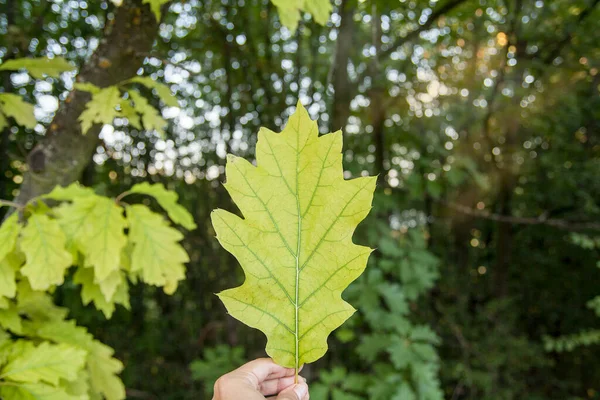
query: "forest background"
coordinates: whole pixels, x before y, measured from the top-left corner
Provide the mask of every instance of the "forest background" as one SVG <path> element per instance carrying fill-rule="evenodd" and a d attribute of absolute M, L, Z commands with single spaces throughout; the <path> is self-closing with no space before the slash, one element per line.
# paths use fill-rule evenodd
<path fill-rule="evenodd" d="M 9 213 L 50 225 L 60 220 L 60 206 L 53 212 L 36 200 L 57 186 L 80 182 L 71 194 L 55 193 L 49 204 L 95 192 L 98 199 L 127 197 L 161 215 L 165 192 L 153 193 L 160 202 L 130 193 L 133 186 L 144 182 L 165 185 L 191 215 L 192 223 L 171 201 L 165 209 L 181 233 L 172 231 L 189 256 L 184 280 L 125 279 L 123 297 L 91 294 L 93 283 L 67 270 L 64 282 L 39 289 L 48 314 L 39 318 L 43 323 L 68 317 L 115 351 L 109 369 L 123 380 L 95 381 L 91 358 L 87 358 L 90 389 L 67 388 L 69 370 L 55 384 L 69 393 L 97 393 L 112 399 L 210 399 L 214 380 L 221 374 L 264 353 L 265 336 L 228 317 L 215 293 L 243 282 L 238 262 L 218 245 L 210 221 L 210 212 L 217 207 L 237 211 L 222 185 L 227 152 L 252 160 L 259 127 L 280 131 L 299 100 L 319 123 L 321 134 L 343 129 L 345 178 L 379 174 L 373 209 L 354 235 L 355 242 L 376 248 L 363 275 L 344 294 L 359 311 L 330 337 L 327 356 L 305 369 L 313 400 L 600 399 L 600 117 L 600 0 L 345 0 L 327 1 L 239 0 L 124 0 L 120 2 L 79 0 L 0 0 L 0 198 L 5 200 L 0 211 L 6 229 Z M 63 341 L 38 327 L 34 311 L 24 305 L 36 282 L 25 268 L 8 280 L 0 282 L 0 343 L 20 343 L 31 351 Z M 1 392 L 11 386 L 9 368 L 17 356 L 4 348 L 0 361 L 0 396 L 26 399 L 27 392 Z M 55 379 L 29 378 L 18 380 L 43 389 Z M 30 234 L 22 227 L 21 250 Z"/>

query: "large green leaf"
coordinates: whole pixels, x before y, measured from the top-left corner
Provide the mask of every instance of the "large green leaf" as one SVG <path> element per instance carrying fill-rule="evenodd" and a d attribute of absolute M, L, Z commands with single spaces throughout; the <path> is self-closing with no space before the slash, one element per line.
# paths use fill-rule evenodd
<path fill-rule="evenodd" d="M 47 215 L 33 214 L 29 219 L 26 227 L 22 229 L 21 248 L 27 260 L 20 272 L 28 278 L 32 288 L 35 290 L 46 290 L 51 286 L 63 283 L 65 271 L 72 264 L 72 255 L 65 249 L 66 243 L 66 238 L 57 221 L 50 219 Z"/>
<path fill-rule="evenodd" d="M 341 298 L 342 291 L 363 272 L 372 249 L 353 244 L 352 235 L 357 225 L 370 211 L 376 177 L 364 177 L 351 180 L 343 180 L 342 154 L 342 133 L 338 132 L 318 137 L 317 123 L 311 120 L 306 110 L 298 103 L 298 110 L 291 116 L 285 129 L 279 134 L 263 128 L 259 131 L 257 147 L 257 168 L 243 159 L 229 155 L 226 168 L 227 182 L 225 186 L 244 216 L 244 219 L 221 209 L 212 212 L 212 222 L 221 245 L 236 257 L 245 271 L 246 280 L 242 286 L 219 293 L 230 314 L 248 325 L 262 330 L 268 338 L 267 353 L 283 366 L 297 368 L 302 364 L 315 361 L 326 353 L 328 335 L 354 313 L 355 309 Z"/>

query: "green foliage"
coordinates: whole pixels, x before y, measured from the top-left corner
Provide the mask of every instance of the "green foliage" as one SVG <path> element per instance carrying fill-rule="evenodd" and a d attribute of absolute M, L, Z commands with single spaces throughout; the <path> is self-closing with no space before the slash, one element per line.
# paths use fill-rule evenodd
<path fill-rule="evenodd" d="M 188 261 L 187 252 L 177 243 L 183 236 L 161 216 L 142 205 L 125 205 L 116 200 L 95 194 L 91 189 L 73 184 L 67 187 L 58 187 L 41 198 L 32 200 L 7 218 L 0 228 L 0 370 L 0 393 L 4 398 L 25 399 L 49 398 L 74 399 L 104 398 L 108 400 L 125 399 L 124 387 L 117 375 L 124 366 L 112 357 L 113 350 L 94 339 L 86 330 L 65 319 L 66 310 L 55 306 L 48 292 L 63 283 L 71 266 L 76 267 L 71 282 L 81 286 L 81 298 L 84 305 L 92 303 L 110 319 L 118 303 L 129 309 L 129 281 L 141 281 L 164 288 L 171 295 L 185 275 L 184 263 Z M 163 185 L 137 185 L 136 192 L 153 194 L 174 219 L 189 227 L 195 226 L 191 217 L 177 202 L 177 196 L 166 191 Z M 45 199 L 59 204 L 53 207 L 41 206 Z"/>
<path fill-rule="evenodd" d="M 205 349 L 203 356 L 190 364 L 192 379 L 201 381 L 203 382 L 204 392 L 207 398 L 212 396 L 214 384 L 219 377 L 231 371 L 246 362 L 245 353 L 243 347 L 232 347 L 225 345 L 219 345 L 213 348 L 209 348 Z"/>
<path fill-rule="evenodd" d="M 327 350 L 327 336 L 356 311 L 341 298 L 342 290 L 360 275 L 372 250 L 352 243 L 352 232 L 369 212 L 376 178 L 366 177 L 349 180 L 343 180 L 341 158 L 342 138 L 341 131 L 319 137 L 317 123 L 312 121 L 302 105 L 298 102 L 297 110 L 289 119 L 285 129 L 279 134 L 263 128 L 259 133 L 257 147 L 257 168 L 243 159 L 229 155 L 226 169 L 227 179 L 226 188 L 244 216 L 244 220 L 224 210 L 214 210 L 211 219 L 219 241 L 224 248 L 236 256 L 246 273 L 246 282 L 241 286 L 218 294 L 230 314 L 250 326 L 260 329 L 268 337 L 267 352 L 279 365 L 296 368 L 321 358 Z"/>
<path fill-rule="evenodd" d="M 45 76 L 53 78 L 58 78 L 61 73 L 76 69 L 62 57 L 56 57 L 51 59 L 47 58 L 23 58 L 8 60 L 0 65 L 0 71 L 14 71 L 24 69 L 35 79 L 41 79 Z M 38 124 L 34 115 L 34 106 L 24 101 L 20 96 L 10 93 L 0 93 L 0 132 L 10 126 L 7 118 L 12 117 L 17 124 L 32 129 Z"/>

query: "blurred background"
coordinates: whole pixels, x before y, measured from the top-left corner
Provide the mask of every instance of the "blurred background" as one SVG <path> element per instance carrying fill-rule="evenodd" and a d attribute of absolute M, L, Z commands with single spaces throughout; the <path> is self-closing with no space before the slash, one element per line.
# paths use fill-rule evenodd
<path fill-rule="evenodd" d="M 78 286 L 67 283 L 55 291 L 56 302 L 71 309 L 71 316 L 114 349 L 126 366 L 122 376 L 131 399 L 211 399 L 213 380 L 247 360 L 264 355 L 265 336 L 228 317 L 215 293 L 240 284 L 244 278 L 237 261 L 218 245 L 208 215 L 216 207 L 238 212 L 223 188 L 225 156 L 228 152 L 252 160 L 259 126 L 280 131 L 299 99 L 319 122 L 321 133 L 343 129 L 345 177 L 380 174 L 372 212 L 356 231 L 354 242 L 376 248 L 363 275 L 344 294 L 359 311 L 330 337 L 327 356 L 305 369 L 313 400 L 600 399 L 600 245 L 600 5 L 598 0 L 335 0 L 330 20 L 323 26 L 304 13 L 295 31 L 282 27 L 276 7 L 268 0 L 188 0 L 165 3 L 161 25 L 149 25 L 143 34 L 156 40 L 144 50 L 134 38 L 140 32 L 119 20 L 119 12 L 137 7 L 146 15 L 150 11 L 137 0 L 125 0 L 120 8 L 101 0 L 0 0 L 0 59 L 61 55 L 85 72 L 96 49 L 129 46 L 130 57 L 139 58 L 143 73 L 169 85 L 179 101 L 179 108 L 155 103 L 169 123 L 164 135 L 136 129 L 122 119 L 102 127 L 80 182 L 113 197 L 140 181 L 161 182 L 178 193 L 182 203 L 194 216 L 199 228 L 186 234 L 184 244 L 191 256 L 186 279 L 172 297 L 151 286 L 132 285 L 130 311 L 119 307 L 110 321 L 91 306 L 82 306 Z M 38 124 L 33 130 L 15 126 L 2 130 L 0 145 L 0 199 L 17 197 L 28 168 L 27 155 L 44 136 L 55 115 L 63 117 L 60 128 L 67 132 L 79 122 L 64 111 L 77 73 L 64 73 L 60 79 L 32 79 L 26 72 L 0 71 L 1 91 L 16 93 L 35 105 Z M 116 65 L 130 63 L 124 52 L 108 51 L 98 60 Z"/>

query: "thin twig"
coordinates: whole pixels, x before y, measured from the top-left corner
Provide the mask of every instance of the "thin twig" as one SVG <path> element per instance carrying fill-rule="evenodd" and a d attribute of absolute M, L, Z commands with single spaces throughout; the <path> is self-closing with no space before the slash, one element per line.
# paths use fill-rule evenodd
<path fill-rule="evenodd" d="M 0 206 L 6 206 L 15 208 L 20 210 L 24 209 L 25 205 L 22 205 L 18 203 L 12 201 L 4 200 L 0 200 Z"/>

